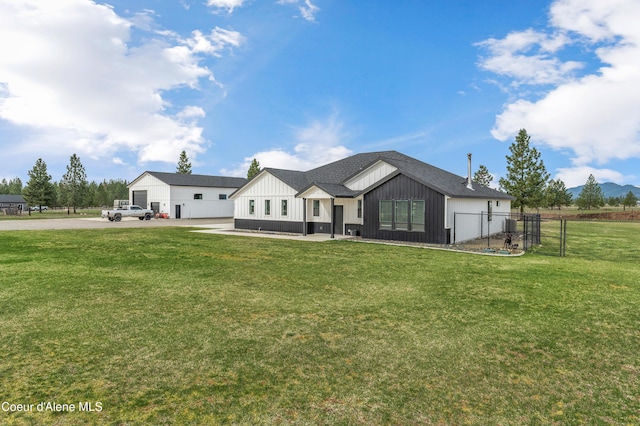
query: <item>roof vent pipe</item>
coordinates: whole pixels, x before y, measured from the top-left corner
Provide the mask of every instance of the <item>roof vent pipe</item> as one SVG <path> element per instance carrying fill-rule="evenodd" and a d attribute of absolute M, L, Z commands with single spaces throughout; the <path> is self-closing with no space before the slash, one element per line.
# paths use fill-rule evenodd
<path fill-rule="evenodd" d="M 468 169 L 467 184 L 467 188 L 471 190 L 473 190 L 472 182 L 472 178 L 471 171 L 472 170 L 471 161 L 472 154 L 470 153 L 467 154 L 468 160 Z"/>

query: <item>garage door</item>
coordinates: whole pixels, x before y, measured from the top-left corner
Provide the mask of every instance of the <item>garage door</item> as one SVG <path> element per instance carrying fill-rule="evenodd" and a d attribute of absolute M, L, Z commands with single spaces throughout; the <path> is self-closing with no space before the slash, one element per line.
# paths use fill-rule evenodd
<path fill-rule="evenodd" d="M 141 191 L 133 191 L 133 204 L 136 205 L 141 206 L 141 207 L 146 209 L 147 207 L 147 193 L 146 189 Z"/>

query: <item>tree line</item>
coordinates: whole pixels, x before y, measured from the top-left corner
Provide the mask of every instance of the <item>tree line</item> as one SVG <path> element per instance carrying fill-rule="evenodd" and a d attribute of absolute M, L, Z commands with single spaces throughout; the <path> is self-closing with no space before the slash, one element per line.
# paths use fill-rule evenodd
<path fill-rule="evenodd" d="M 549 179 L 550 175 L 547 171 L 539 151 L 530 145 L 531 136 L 528 135 L 525 129 L 521 129 L 509 149 L 511 154 L 506 156 L 507 164 L 507 175 L 499 180 L 500 189 L 515 198 L 511 206 L 519 209 L 522 214 L 525 208 L 559 208 L 575 204 L 582 209 L 588 209 L 602 207 L 607 203 L 613 206 L 635 206 L 638 200 L 636 196 L 630 191 L 625 197 L 605 199 L 603 192 L 592 173 L 588 178 L 581 192 L 575 201 L 562 180 Z M 487 186 L 491 184 L 493 177 L 484 165 L 480 165 L 473 178 L 474 182 Z"/>
<path fill-rule="evenodd" d="M 65 173 L 60 181 L 56 182 L 52 180 L 52 176 L 48 174 L 46 162 L 39 157 L 32 169 L 28 172 L 29 180 L 24 188 L 20 178 L 11 179 L 7 182 L 4 178 L 0 183 L 0 193 L 5 194 L 22 195 L 29 206 L 67 207 L 75 212 L 77 208 L 89 207 L 108 206 L 112 205 L 114 199 L 129 199 L 128 184 L 126 180 L 116 179 L 105 180 L 99 183 L 94 181 L 88 183 L 85 170 L 78 156 L 74 153 L 70 158 L 70 162 Z"/>

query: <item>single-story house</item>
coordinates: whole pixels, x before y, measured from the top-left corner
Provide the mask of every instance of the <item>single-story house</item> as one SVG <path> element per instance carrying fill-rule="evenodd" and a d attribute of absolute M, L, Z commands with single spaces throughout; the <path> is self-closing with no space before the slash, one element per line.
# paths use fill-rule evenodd
<path fill-rule="evenodd" d="M 468 176 L 464 178 L 395 151 L 384 151 L 358 154 L 305 172 L 289 170 L 266 168 L 230 196 L 235 201 L 234 224 L 236 229 L 259 230 L 304 234 L 319 233 L 360 235 L 366 238 L 444 244 L 469 240 L 493 233 L 506 231 L 503 218 L 510 214 L 512 197 L 507 194 L 471 181 L 471 155 L 468 156 Z"/>
<path fill-rule="evenodd" d="M 21 195 L 4 194 L 0 194 L 0 209 L 11 208 L 15 208 L 20 211 L 27 211 L 27 203 Z"/>
<path fill-rule="evenodd" d="M 170 218 L 210 218 L 233 217 L 234 203 L 228 196 L 247 182 L 244 178 L 188 174 L 182 174 L 146 171 L 129 184 L 129 199 L 131 203 L 153 210 L 157 213 L 167 213 Z"/>

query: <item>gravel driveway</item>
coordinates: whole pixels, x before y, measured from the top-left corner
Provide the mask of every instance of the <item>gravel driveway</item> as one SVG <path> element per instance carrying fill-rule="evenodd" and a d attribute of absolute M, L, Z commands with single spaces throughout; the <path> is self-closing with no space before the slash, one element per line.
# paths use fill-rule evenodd
<path fill-rule="evenodd" d="M 232 226 L 233 222 L 233 218 L 211 219 L 154 219 L 147 221 L 142 221 L 136 218 L 124 218 L 119 222 L 110 222 L 106 219 L 98 218 L 68 218 L 64 219 L 42 219 L 20 220 L 0 220 L 0 231 L 27 230 L 46 230 L 79 229 L 116 228 L 142 228 L 166 226 L 198 227 L 202 228 L 228 228 Z"/>

